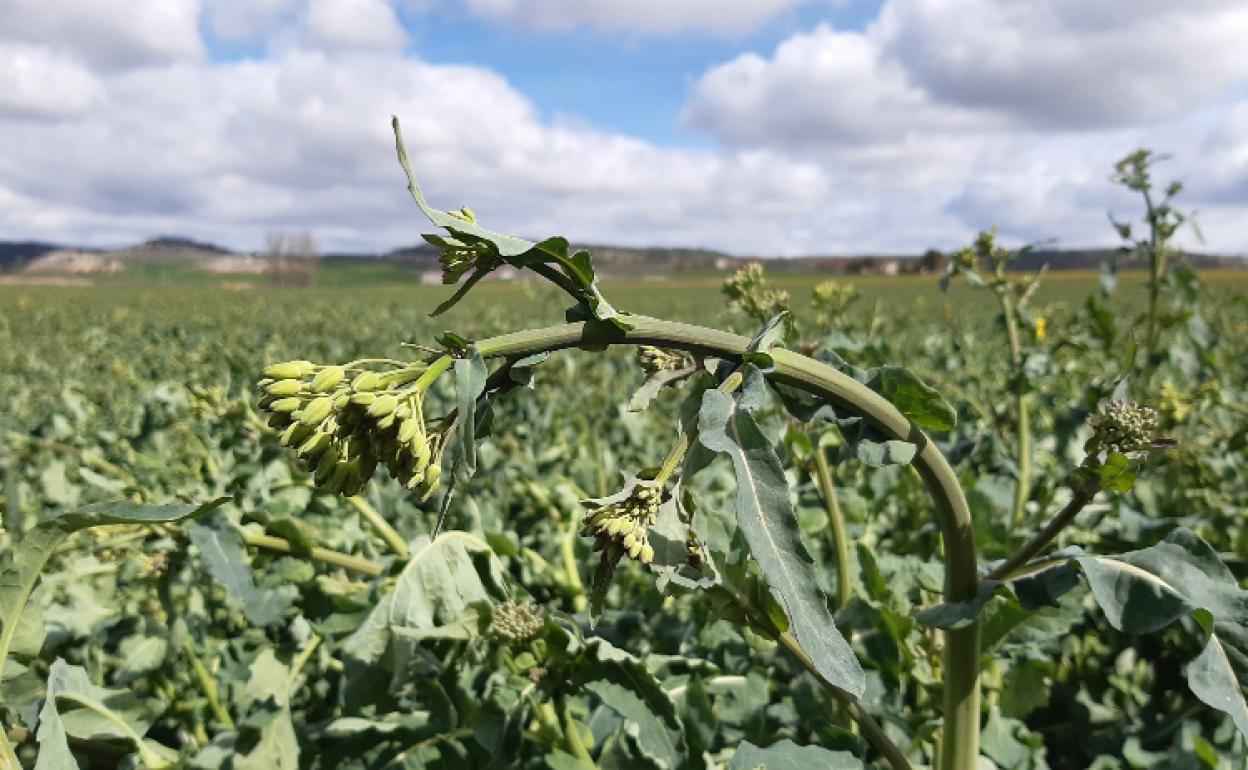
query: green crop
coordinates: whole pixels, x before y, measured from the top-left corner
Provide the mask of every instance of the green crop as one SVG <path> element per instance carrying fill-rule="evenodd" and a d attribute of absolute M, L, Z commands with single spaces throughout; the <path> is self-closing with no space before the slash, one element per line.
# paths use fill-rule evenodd
<path fill-rule="evenodd" d="M 1128 272 L 1113 295 L 1058 291 L 1067 277 L 1018 277 L 1005 270 L 1014 256 L 988 232 L 953 259 L 951 271 L 992 291 L 785 281 L 755 266 L 725 282 L 726 313 L 712 305 L 716 293 L 656 286 L 622 293 L 600 284 L 590 255 L 555 237 L 535 243 L 489 231 L 470 210 L 436 211 L 425 200 L 398 145 L 413 197 L 435 226 L 450 298 L 434 311 L 454 333 L 425 320 L 419 290 L 295 290 L 216 296 L 209 302 L 137 292 L 0 294 L 0 445 L 5 531 L 0 534 L 0 766 L 252 768 L 755 768 L 760 767 L 1239 768 L 1248 752 L 1248 595 L 1243 587 L 1248 554 L 1248 302 L 1203 288 L 1168 242 L 1170 213 L 1152 215 L 1167 262 L 1141 285 Z M 514 308 L 559 294 L 571 305 L 563 319 L 519 320 Z M 517 289 L 482 280 L 504 264 L 540 279 Z M 646 316 L 667 306 L 698 325 Z"/>

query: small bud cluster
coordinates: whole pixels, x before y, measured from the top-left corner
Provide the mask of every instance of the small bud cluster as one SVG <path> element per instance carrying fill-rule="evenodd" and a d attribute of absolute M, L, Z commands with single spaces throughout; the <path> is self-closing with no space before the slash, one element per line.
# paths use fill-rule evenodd
<path fill-rule="evenodd" d="M 546 624 L 542 609 L 532 602 L 519 603 L 505 602 L 494 607 L 492 620 L 490 626 L 490 633 L 502 639 L 513 642 L 524 642 L 538 635 Z"/>
<path fill-rule="evenodd" d="M 751 263 L 723 282 L 721 289 L 729 306 L 737 308 L 756 320 L 763 322 L 790 308 L 789 296 L 787 292 L 775 289 L 765 278 L 762 266 L 757 263 Z"/>
<path fill-rule="evenodd" d="M 654 551 L 648 540 L 648 528 L 654 524 L 661 498 L 660 491 L 653 486 L 637 485 L 626 499 L 600 507 L 585 517 L 580 535 L 597 538 L 593 550 L 598 551 L 613 549 L 645 564 L 649 564 L 654 558 Z"/>
<path fill-rule="evenodd" d="M 1099 414 L 1089 418 L 1089 423 L 1094 433 L 1094 439 L 1101 445 L 1117 452 L 1128 453 L 1143 451 L 1153 447 L 1159 423 L 1158 413 L 1150 407 L 1127 401 L 1111 401 L 1102 408 Z"/>
<path fill-rule="evenodd" d="M 439 260 L 443 271 L 442 282 L 449 285 L 457 283 L 463 275 L 475 269 L 492 270 L 500 264 L 501 260 L 495 247 L 489 242 L 464 233 L 455 232 L 457 237 L 424 236 L 432 243 L 440 248 L 441 252 Z M 475 213 L 466 206 L 456 211 L 447 211 L 450 215 L 468 224 L 476 224 Z"/>
<path fill-rule="evenodd" d="M 681 353 L 652 346 L 643 345 L 637 348 L 636 353 L 640 367 L 648 377 L 664 371 L 674 370 L 688 366 L 692 361 L 688 357 Z"/>
<path fill-rule="evenodd" d="M 423 390 L 411 385 L 428 367 L 419 363 L 382 372 L 316 365 L 306 361 L 290 361 L 267 367 L 259 384 L 261 407 L 270 413 L 269 425 L 280 430 L 280 443 L 295 450 L 304 467 L 314 474 L 314 484 L 327 492 L 351 496 L 358 494 L 372 477 L 379 463 L 386 466 L 391 476 L 426 498 L 437 487 L 440 476 L 441 433 L 427 432 L 422 411 Z"/>

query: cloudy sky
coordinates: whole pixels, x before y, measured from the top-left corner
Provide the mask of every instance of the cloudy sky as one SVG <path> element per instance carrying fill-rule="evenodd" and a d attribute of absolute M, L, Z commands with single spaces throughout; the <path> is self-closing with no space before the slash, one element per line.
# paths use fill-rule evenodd
<path fill-rule="evenodd" d="M 435 206 L 471 205 L 485 225 L 536 238 L 562 233 L 578 241 L 711 247 L 748 255 L 896 252 L 955 247 L 994 223 L 1012 243 L 1052 238 L 1067 246 L 1113 243 L 1105 212 L 1135 213 L 1136 203 L 1107 182 L 1112 161 L 1141 145 L 1172 154 L 1159 173 L 1187 183 L 1181 202 L 1197 212 L 1207 251 L 1248 254 L 1248 3 L 1231 0 L 404 0 L 0 0 L 0 239 L 37 239 L 88 245 L 120 245 L 161 234 L 182 234 L 245 250 L 259 248 L 269 230 L 308 229 L 327 250 L 382 250 L 414 242 L 426 227 L 405 194 L 390 135 L 389 115 L 400 116 L 418 174 Z"/>

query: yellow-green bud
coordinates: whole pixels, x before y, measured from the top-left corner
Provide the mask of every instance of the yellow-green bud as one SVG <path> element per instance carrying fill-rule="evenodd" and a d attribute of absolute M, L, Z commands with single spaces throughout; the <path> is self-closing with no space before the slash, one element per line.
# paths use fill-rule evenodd
<path fill-rule="evenodd" d="M 298 394 L 302 388 L 302 383 L 295 379 L 283 379 L 272 382 L 265 387 L 265 391 L 272 395 L 279 396 L 293 396 Z"/>
<path fill-rule="evenodd" d="M 325 451 L 329 448 L 332 443 L 332 438 L 329 433 L 323 432 L 316 432 L 299 446 L 297 451 L 300 457 L 310 461 L 316 459 Z"/>
<path fill-rule="evenodd" d="M 302 404 L 302 400 L 296 397 L 288 397 L 277 400 L 271 405 L 272 411 L 276 412 L 289 413 L 298 410 Z"/>
<path fill-rule="evenodd" d="M 398 400 L 394 395 L 385 394 L 375 399 L 368 407 L 367 412 L 369 416 L 376 418 L 385 417 L 394 411 L 398 404 Z"/>
<path fill-rule="evenodd" d="M 381 376 L 378 372 L 366 371 L 355 377 L 351 384 L 352 389 L 357 392 L 366 392 L 380 389 L 384 384 Z"/>
<path fill-rule="evenodd" d="M 404 420 L 400 425 L 398 433 L 398 441 L 405 444 L 410 444 L 416 437 L 422 433 L 420 422 L 412 417 Z"/>
<path fill-rule="evenodd" d="M 378 398 L 374 393 L 368 392 L 360 392 L 352 395 L 350 398 L 351 403 L 356 405 L 368 407 Z"/>
<path fill-rule="evenodd" d="M 314 476 L 314 483 L 318 486 L 323 486 L 330 478 L 338 464 L 340 454 L 337 447 L 331 445 L 318 459 Z"/>
<path fill-rule="evenodd" d="M 309 430 L 307 426 L 297 423 L 293 423 L 284 429 L 279 438 L 281 444 L 285 446 L 291 446 L 302 441 L 307 437 Z"/>
<path fill-rule="evenodd" d="M 345 370 L 340 366 L 328 366 L 321 370 L 313 379 L 311 385 L 312 390 L 316 392 L 327 392 L 332 390 L 345 378 Z"/>
<path fill-rule="evenodd" d="M 648 542 L 643 544 L 640 550 L 639 560 L 644 564 L 648 564 L 652 562 L 655 554 L 652 546 Z"/>
<path fill-rule="evenodd" d="M 332 401 L 329 397 L 321 396 L 311 401 L 302 411 L 300 418 L 300 422 L 308 426 L 314 426 L 318 425 L 328 417 L 332 410 Z"/>
<path fill-rule="evenodd" d="M 264 376 L 276 379 L 297 379 L 308 375 L 315 369 L 315 365 L 305 360 L 294 360 L 267 366 L 263 372 Z"/>

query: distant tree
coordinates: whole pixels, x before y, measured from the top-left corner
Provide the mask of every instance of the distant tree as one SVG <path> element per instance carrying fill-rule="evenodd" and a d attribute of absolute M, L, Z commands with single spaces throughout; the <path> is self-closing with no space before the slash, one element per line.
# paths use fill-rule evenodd
<path fill-rule="evenodd" d="M 925 273 L 932 273 L 943 272 L 948 260 L 946 256 L 940 251 L 930 247 L 919 259 L 919 271 Z"/>
<path fill-rule="evenodd" d="M 273 284 L 283 286 L 311 286 L 315 284 L 320 260 L 320 255 L 313 237 L 308 231 L 289 233 L 278 231 L 272 231 L 266 234 L 264 255 L 268 261 L 266 273 Z"/>

